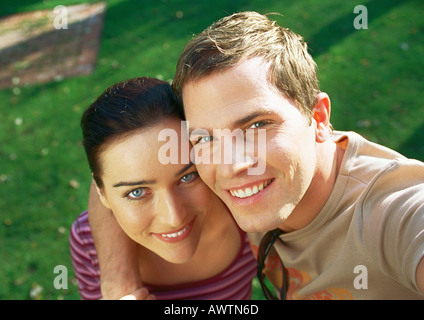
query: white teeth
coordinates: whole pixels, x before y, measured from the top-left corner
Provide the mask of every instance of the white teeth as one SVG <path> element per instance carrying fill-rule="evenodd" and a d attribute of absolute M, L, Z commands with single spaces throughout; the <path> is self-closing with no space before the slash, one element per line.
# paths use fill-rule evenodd
<path fill-rule="evenodd" d="M 182 235 L 187 229 L 188 227 L 187 225 L 185 228 L 175 233 L 161 234 L 162 237 L 175 238 Z"/>
<path fill-rule="evenodd" d="M 251 188 L 240 189 L 234 190 L 230 190 L 231 195 L 238 198 L 244 198 L 249 197 L 257 193 L 267 187 L 273 180 L 274 179 L 271 179 L 264 183 L 262 183 L 258 185 L 256 185 Z"/>
<path fill-rule="evenodd" d="M 248 188 L 247 189 L 246 187 L 245 192 L 246 197 L 248 197 L 252 195 L 253 195 L 253 193 L 252 189 Z"/>

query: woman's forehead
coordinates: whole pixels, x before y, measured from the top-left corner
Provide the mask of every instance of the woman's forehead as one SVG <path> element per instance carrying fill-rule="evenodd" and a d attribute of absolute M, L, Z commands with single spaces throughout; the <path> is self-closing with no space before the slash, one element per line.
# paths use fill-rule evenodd
<path fill-rule="evenodd" d="M 117 139 L 109 144 L 102 152 L 100 159 L 104 178 L 110 177 L 115 180 L 121 177 L 131 178 L 132 176 L 139 175 L 142 180 L 156 180 L 160 177 L 173 177 L 186 167 L 191 164 L 189 154 L 191 148 L 185 132 L 185 127 L 180 120 L 170 120 L 172 121 L 163 122 L 147 129 L 140 130 L 121 139 Z"/>

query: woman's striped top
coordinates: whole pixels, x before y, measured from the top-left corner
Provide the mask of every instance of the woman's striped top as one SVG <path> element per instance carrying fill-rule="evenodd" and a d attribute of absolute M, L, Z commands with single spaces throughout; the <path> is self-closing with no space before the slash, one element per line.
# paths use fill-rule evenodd
<path fill-rule="evenodd" d="M 157 300 L 181 300 L 185 299 L 206 300 L 245 300 L 251 298 L 252 280 L 256 273 L 256 261 L 252 253 L 247 236 L 240 228 L 241 245 L 239 253 L 232 263 L 224 270 L 217 275 L 211 278 L 199 281 L 169 286 L 157 286 L 145 284 L 151 293 L 155 295 Z M 83 211 L 78 217 L 72 226 L 69 238 L 72 262 L 78 282 L 80 297 L 85 300 L 102 299 L 100 287 L 100 271 L 95 247 L 89 224 L 87 211 Z"/>

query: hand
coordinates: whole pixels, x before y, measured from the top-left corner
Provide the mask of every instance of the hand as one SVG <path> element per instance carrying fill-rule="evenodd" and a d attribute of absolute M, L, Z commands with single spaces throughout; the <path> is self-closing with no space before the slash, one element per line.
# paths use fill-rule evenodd
<path fill-rule="evenodd" d="M 121 297 L 120 300 L 154 300 L 156 299 L 154 295 L 149 293 L 148 289 L 144 287 L 143 287 L 139 289 L 138 289 L 131 294 Z"/>

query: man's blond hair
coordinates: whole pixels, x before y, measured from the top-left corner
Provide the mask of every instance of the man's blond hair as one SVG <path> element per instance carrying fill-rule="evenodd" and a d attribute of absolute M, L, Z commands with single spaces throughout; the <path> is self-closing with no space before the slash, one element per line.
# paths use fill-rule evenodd
<path fill-rule="evenodd" d="M 308 52 L 307 46 L 302 37 L 288 29 L 281 27 L 267 17 L 256 12 L 240 12 L 220 19 L 191 40 L 185 47 L 179 59 L 173 85 L 176 92 L 181 95 L 185 85 L 190 82 L 195 82 L 208 75 L 233 67 L 239 63 L 254 57 L 261 57 L 268 66 L 268 81 L 285 96 L 293 101 L 301 111 L 310 119 L 319 89 L 316 73 L 316 63 Z"/>

